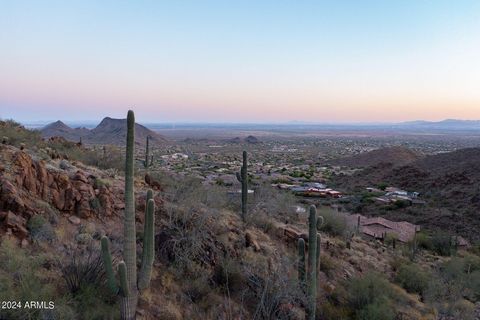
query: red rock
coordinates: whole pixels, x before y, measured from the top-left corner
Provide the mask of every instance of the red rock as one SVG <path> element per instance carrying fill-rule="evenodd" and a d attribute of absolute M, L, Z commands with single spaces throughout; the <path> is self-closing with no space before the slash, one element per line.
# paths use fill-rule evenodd
<path fill-rule="evenodd" d="M 5 217 L 4 222 L 4 223 L 7 228 L 12 230 L 12 233 L 21 239 L 25 239 L 28 235 L 28 231 L 25 226 L 26 224 L 26 219 L 20 216 L 13 214 L 10 210 Z"/>

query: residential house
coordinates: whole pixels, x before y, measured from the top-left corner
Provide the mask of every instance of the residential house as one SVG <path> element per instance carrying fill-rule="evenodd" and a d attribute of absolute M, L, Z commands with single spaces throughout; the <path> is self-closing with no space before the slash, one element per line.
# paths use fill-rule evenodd
<path fill-rule="evenodd" d="M 401 242 L 405 243 L 413 239 L 416 232 L 420 231 L 420 226 L 404 221 L 397 222 L 388 220 L 381 217 L 368 218 L 358 214 L 354 214 L 347 217 L 347 223 L 353 228 L 359 227 L 359 230 L 362 235 L 376 239 L 382 239 L 386 234 L 386 236 L 390 235 L 396 237 Z"/>

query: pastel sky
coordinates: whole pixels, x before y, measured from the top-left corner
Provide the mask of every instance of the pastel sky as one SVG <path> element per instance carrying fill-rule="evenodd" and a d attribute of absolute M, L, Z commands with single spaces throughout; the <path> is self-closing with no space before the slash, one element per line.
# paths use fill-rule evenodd
<path fill-rule="evenodd" d="M 480 1 L 449 0 L 333 0 L 329 1 L 273 0 L 210 1 L 206 0 L 133 1 L 50 1 L 0 0 L 0 118 L 12 118 L 22 121 L 100 119 L 105 116 L 124 117 L 128 108 L 133 108 L 140 121 L 263 122 L 301 120 L 324 122 L 438 120 L 447 118 L 480 119 Z"/>

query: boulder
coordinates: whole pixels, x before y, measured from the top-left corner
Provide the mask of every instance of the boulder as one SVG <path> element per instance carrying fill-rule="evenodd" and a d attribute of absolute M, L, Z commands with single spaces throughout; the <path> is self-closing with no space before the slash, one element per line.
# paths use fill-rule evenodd
<path fill-rule="evenodd" d="M 20 216 L 16 215 L 10 211 L 8 211 L 4 219 L 4 224 L 7 228 L 11 230 L 14 235 L 21 239 L 24 239 L 28 237 L 28 231 L 26 227 L 26 219 Z"/>
<path fill-rule="evenodd" d="M 81 223 L 81 219 L 75 216 L 70 216 L 68 219 L 71 223 L 75 225 L 79 225 Z"/>

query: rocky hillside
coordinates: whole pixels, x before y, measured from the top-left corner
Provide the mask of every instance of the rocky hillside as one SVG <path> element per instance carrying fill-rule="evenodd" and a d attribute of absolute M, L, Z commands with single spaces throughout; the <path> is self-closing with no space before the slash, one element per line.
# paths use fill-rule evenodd
<path fill-rule="evenodd" d="M 224 208 L 218 198 L 211 199 L 214 193 L 193 188 L 196 184 L 190 181 L 175 186 L 176 193 L 156 194 L 158 224 L 156 237 L 157 259 L 151 287 L 140 299 L 137 315 L 138 319 L 229 319 L 228 314 L 235 313 L 239 316 L 231 319 L 254 319 L 258 311 L 260 319 L 305 319 L 303 294 L 299 291 L 296 277 L 296 241 L 307 233 L 305 218 L 286 224 L 261 213 L 245 227 L 237 214 Z M 56 278 L 49 278 L 58 288 L 53 296 L 66 295 L 64 281 L 70 278 L 63 268 L 68 267 L 71 272 L 82 265 L 71 265 L 73 256 L 83 263 L 95 263 L 95 251 L 88 252 L 83 250 L 95 250 L 102 235 L 109 235 L 117 256 L 122 244 L 123 179 L 98 169 L 58 159 L 38 159 L 34 153 L 11 146 L 0 145 L 0 240 L 0 257 L 4 255 L 12 238 L 21 245 L 13 259 L 22 254 L 34 255 L 40 252 L 47 257 L 47 268 L 37 265 L 40 274 L 57 274 Z M 389 262 L 396 254 L 386 247 L 372 247 L 370 243 L 360 238 L 352 239 L 347 249 L 343 240 L 324 233 L 322 237 L 322 262 L 319 286 L 318 311 L 327 319 L 334 319 L 338 313 L 330 297 L 344 295 L 342 287 L 345 281 L 354 281 L 367 270 L 393 275 Z M 82 320 L 119 312 L 113 301 L 98 288 L 93 292 L 106 298 L 94 300 L 90 306 L 84 293 L 73 292 L 74 302 L 65 304 L 57 297 L 54 319 L 65 319 L 77 314 Z M 433 319 L 430 311 L 425 305 L 396 285 L 387 284 L 383 279 L 378 285 L 387 285 L 392 294 L 409 308 L 397 307 L 404 319 Z M 137 221 L 142 224 L 146 185 L 139 178 L 136 182 L 137 198 Z M 21 318 L 18 312 L 10 311 L 6 314 L 13 319 Z M 33 318 L 45 318 L 45 313 L 38 313 Z M 0 278 L 5 270 L 0 261 Z M 75 303 L 80 303 L 84 307 L 79 310 Z M 202 195 L 208 195 L 209 200 L 203 200 Z M 176 195 L 181 188 L 181 199 Z M 55 263 L 61 257 L 61 265 Z M 269 298 L 263 302 L 262 296 Z"/>
<path fill-rule="evenodd" d="M 473 231 L 480 227 L 478 216 L 480 208 L 480 148 L 469 148 L 441 154 L 427 156 L 405 164 L 396 166 L 390 163 L 381 163 L 370 166 L 352 176 L 346 177 L 339 176 L 334 179 L 336 184 L 345 191 L 362 190 L 369 186 L 376 186 L 380 184 L 399 187 L 409 191 L 415 191 L 420 193 L 421 198 L 427 201 L 428 206 L 420 209 L 415 208 L 384 213 L 392 218 L 401 213 L 401 218 L 405 218 L 414 222 L 429 226 L 460 233 L 466 237 L 479 239 L 478 233 Z"/>
<path fill-rule="evenodd" d="M 258 193 L 245 222 L 239 216 L 239 204 L 227 197 L 227 190 L 221 186 L 206 186 L 193 177 L 171 175 L 150 170 L 149 175 L 156 181 L 155 242 L 156 252 L 150 288 L 140 293 L 136 319 L 212 319 L 263 319 L 304 320 L 308 302 L 298 278 L 298 239 L 305 239 L 308 248 L 306 214 L 293 212 L 292 206 L 305 204 L 293 202 L 290 195 L 267 186 L 253 185 Z M 53 310 L 0 310 L 0 319 L 119 319 L 119 301 L 108 291 L 100 249 L 100 238 L 105 235 L 109 237 L 115 270 L 122 258 L 123 236 L 124 183 L 123 174 L 111 169 L 102 170 L 62 156 L 58 148 L 66 149 L 65 143 L 24 143 L 30 140 L 5 139 L 0 148 L 0 300 L 29 301 L 33 299 L 56 302 Z M 480 258 L 467 252 L 460 253 L 452 265 L 450 258 L 433 255 L 430 251 L 420 250 L 411 255 L 409 246 L 367 239 L 356 235 L 345 225 L 343 214 L 322 206 L 318 213 L 325 218 L 320 232 L 320 255 L 316 306 L 319 320 L 353 319 L 412 320 L 457 319 L 471 319 L 480 290 L 471 284 L 479 283 Z M 144 172 L 136 167 L 135 183 L 137 244 L 137 257 L 141 258 L 146 189 Z M 32 138 L 22 126 L 14 125 L 11 130 L 4 130 L 0 133 Z M 82 147 L 72 143 L 75 153 L 90 154 Z M 438 278 L 439 282 L 429 281 Z"/>
<path fill-rule="evenodd" d="M 126 119 L 115 119 L 107 117 L 102 120 L 98 126 L 91 130 L 84 128 L 72 128 L 60 121 L 57 121 L 48 125 L 41 130 L 42 137 L 47 138 L 59 136 L 71 141 L 78 142 L 81 138 L 83 143 L 92 144 L 97 144 L 124 145 L 126 136 Z M 135 142 L 139 145 L 144 145 L 147 136 L 150 136 L 152 144 L 161 144 L 167 141 L 164 137 L 149 129 L 144 126 L 137 123 L 135 126 L 136 135 Z"/>
<path fill-rule="evenodd" d="M 401 166 L 418 160 L 423 157 L 418 153 L 405 147 L 396 146 L 392 147 L 383 148 L 340 159 L 334 160 L 330 162 L 333 165 L 343 166 L 355 168 L 362 168 L 384 164 L 390 164 L 394 166 Z"/>

